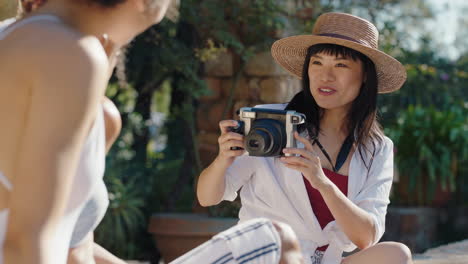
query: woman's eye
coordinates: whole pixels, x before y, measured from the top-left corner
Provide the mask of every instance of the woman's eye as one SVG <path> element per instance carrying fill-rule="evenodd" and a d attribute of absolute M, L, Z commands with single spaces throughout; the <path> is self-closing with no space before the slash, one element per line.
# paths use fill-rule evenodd
<path fill-rule="evenodd" d="M 310 64 L 317 65 L 321 65 L 321 62 L 319 61 L 312 61 L 312 63 Z"/>
<path fill-rule="evenodd" d="M 337 66 L 340 67 L 349 67 L 347 65 L 342 63 L 338 63 Z"/>

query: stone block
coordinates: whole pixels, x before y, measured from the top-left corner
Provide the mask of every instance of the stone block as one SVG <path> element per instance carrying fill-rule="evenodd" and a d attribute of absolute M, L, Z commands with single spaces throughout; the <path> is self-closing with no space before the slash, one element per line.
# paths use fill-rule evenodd
<path fill-rule="evenodd" d="M 250 76 L 275 76 L 290 75 L 290 73 L 285 70 L 278 64 L 276 62 L 271 55 L 270 51 L 266 51 L 255 55 L 247 62 L 245 69 L 245 73 Z"/>
<path fill-rule="evenodd" d="M 461 234 L 464 234 L 468 239 L 468 206 L 466 205 L 462 205 L 451 210 L 450 215 L 455 217 L 450 219 L 451 224 L 452 224 L 455 231 Z M 468 242 L 467 240 L 467 244 L 468 246 Z"/>
<path fill-rule="evenodd" d="M 299 79 L 292 77 L 272 77 L 263 80 L 260 84 L 261 89 L 260 92 L 260 100 L 266 103 L 282 103 L 289 102 L 295 94 L 301 90 L 301 84 Z"/>
<path fill-rule="evenodd" d="M 212 60 L 205 62 L 205 74 L 206 76 L 217 77 L 229 77 L 233 75 L 233 57 L 231 53 L 227 52 L 219 54 L 219 56 Z"/>
<path fill-rule="evenodd" d="M 218 138 L 220 134 L 221 133 L 209 133 L 201 132 L 198 134 L 199 146 L 199 152 L 202 165 L 204 168 L 208 166 L 216 157 L 218 153 Z"/>
<path fill-rule="evenodd" d="M 408 246 L 413 253 L 421 253 L 433 245 L 438 240 L 437 233 L 437 227 L 439 223 L 439 215 L 443 210 L 439 208 L 421 207 L 389 207 L 387 211 L 386 220 L 386 231 L 383 236 L 382 241 L 393 241 L 400 242 Z"/>
<path fill-rule="evenodd" d="M 199 144 L 212 145 L 218 146 L 218 138 L 220 135 L 219 129 L 218 128 L 218 132 L 202 132 L 198 133 L 197 137 L 199 142 Z"/>
<path fill-rule="evenodd" d="M 211 132 L 215 132 L 219 130 L 219 123 L 222 117 L 226 103 L 225 99 L 214 102 L 208 102 L 200 104 L 197 111 L 197 126 L 200 131 Z"/>
<path fill-rule="evenodd" d="M 234 90 L 234 97 L 232 97 L 236 100 L 243 99 L 248 99 L 250 96 L 250 90 L 248 80 L 246 77 L 242 76 L 243 77 L 240 77 L 235 85 Z M 229 95 L 234 84 L 234 79 L 232 78 L 228 78 L 230 79 L 223 79 L 222 82 L 221 87 L 222 85 L 223 96 L 227 99 Z"/>
<path fill-rule="evenodd" d="M 212 101 L 217 99 L 221 97 L 222 93 L 222 82 L 220 78 L 208 77 L 204 79 L 210 92 L 211 93 L 200 97 L 199 100 L 203 102 Z"/>
<path fill-rule="evenodd" d="M 17 1 L 12 0 L 8 0 L 6 1 L 1 1 L 0 4 L 0 21 L 4 20 L 5 19 L 10 18 L 15 16 L 17 11 L 17 5 L 18 7 Z"/>
<path fill-rule="evenodd" d="M 248 82 L 249 92 L 248 100 L 254 100 L 258 101 L 260 98 L 260 94 L 261 88 L 260 84 L 261 80 L 260 78 L 250 78 Z"/>
<path fill-rule="evenodd" d="M 199 149 L 200 160 L 201 162 L 202 168 L 205 168 L 209 166 L 215 159 L 218 153 L 218 148 L 217 146 L 205 145 L 201 145 Z"/>

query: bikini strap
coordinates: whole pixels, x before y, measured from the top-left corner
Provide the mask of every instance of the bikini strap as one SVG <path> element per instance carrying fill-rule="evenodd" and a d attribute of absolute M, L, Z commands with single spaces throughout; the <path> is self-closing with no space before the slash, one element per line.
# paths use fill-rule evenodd
<path fill-rule="evenodd" d="M 323 146 L 319 141 L 318 138 L 315 138 L 312 143 L 312 145 L 317 144 L 317 145 L 329 162 L 332 167 L 332 168 L 335 173 L 339 171 L 342 166 L 345 162 L 349 154 L 351 149 L 354 142 L 354 138 L 352 134 L 350 134 L 345 140 L 342 145 L 339 152 L 337 157 L 336 164 L 334 165 L 329 155 Z"/>

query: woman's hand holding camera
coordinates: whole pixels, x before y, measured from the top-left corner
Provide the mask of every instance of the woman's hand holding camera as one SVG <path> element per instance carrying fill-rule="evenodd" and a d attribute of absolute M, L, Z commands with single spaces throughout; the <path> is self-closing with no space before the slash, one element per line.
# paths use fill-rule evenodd
<path fill-rule="evenodd" d="M 218 204 L 223 200 L 225 189 L 225 177 L 226 171 L 232 164 L 236 157 L 242 155 L 245 151 L 243 148 L 243 142 L 244 136 L 238 133 L 232 132 L 231 130 L 238 125 L 237 121 L 231 120 L 224 120 L 219 123 L 221 134 L 218 139 L 219 149 L 218 157 L 206 168 L 202 172 L 199 177 L 199 180 L 197 186 L 197 196 L 199 201 L 202 206 L 210 206 Z M 238 150 L 234 150 L 230 148 L 241 148 Z"/>
<path fill-rule="evenodd" d="M 245 152 L 244 147 L 244 136 L 238 133 L 231 132 L 231 128 L 237 126 L 238 122 L 234 120 L 224 120 L 219 123 L 221 134 L 218 140 L 219 147 L 219 151 L 217 159 L 226 163 L 227 167 L 231 165 L 235 158 L 235 157 L 240 156 Z M 235 148 L 240 148 L 236 151 Z"/>
<path fill-rule="evenodd" d="M 281 160 L 284 164 L 287 167 L 301 172 L 303 175 L 311 184 L 315 189 L 319 190 L 332 182 L 327 178 L 323 172 L 321 164 L 320 159 L 316 154 L 313 149 L 312 145 L 309 140 L 305 138 L 300 136 L 296 131 L 294 135 L 297 140 L 304 144 L 305 148 L 304 149 L 296 148 L 287 148 L 283 149 L 283 152 L 289 154 L 297 154 L 292 156 L 287 156 L 281 157 Z"/>

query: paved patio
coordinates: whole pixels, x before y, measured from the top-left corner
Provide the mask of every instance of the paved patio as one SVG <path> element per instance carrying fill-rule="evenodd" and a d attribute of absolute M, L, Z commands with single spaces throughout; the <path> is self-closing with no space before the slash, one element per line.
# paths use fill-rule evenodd
<path fill-rule="evenodd" d="M 414 264 L 468 264 L 468 239 L 458 242 L 452 243 L 428 250 L 422 254 L 414 255 Z"/>

